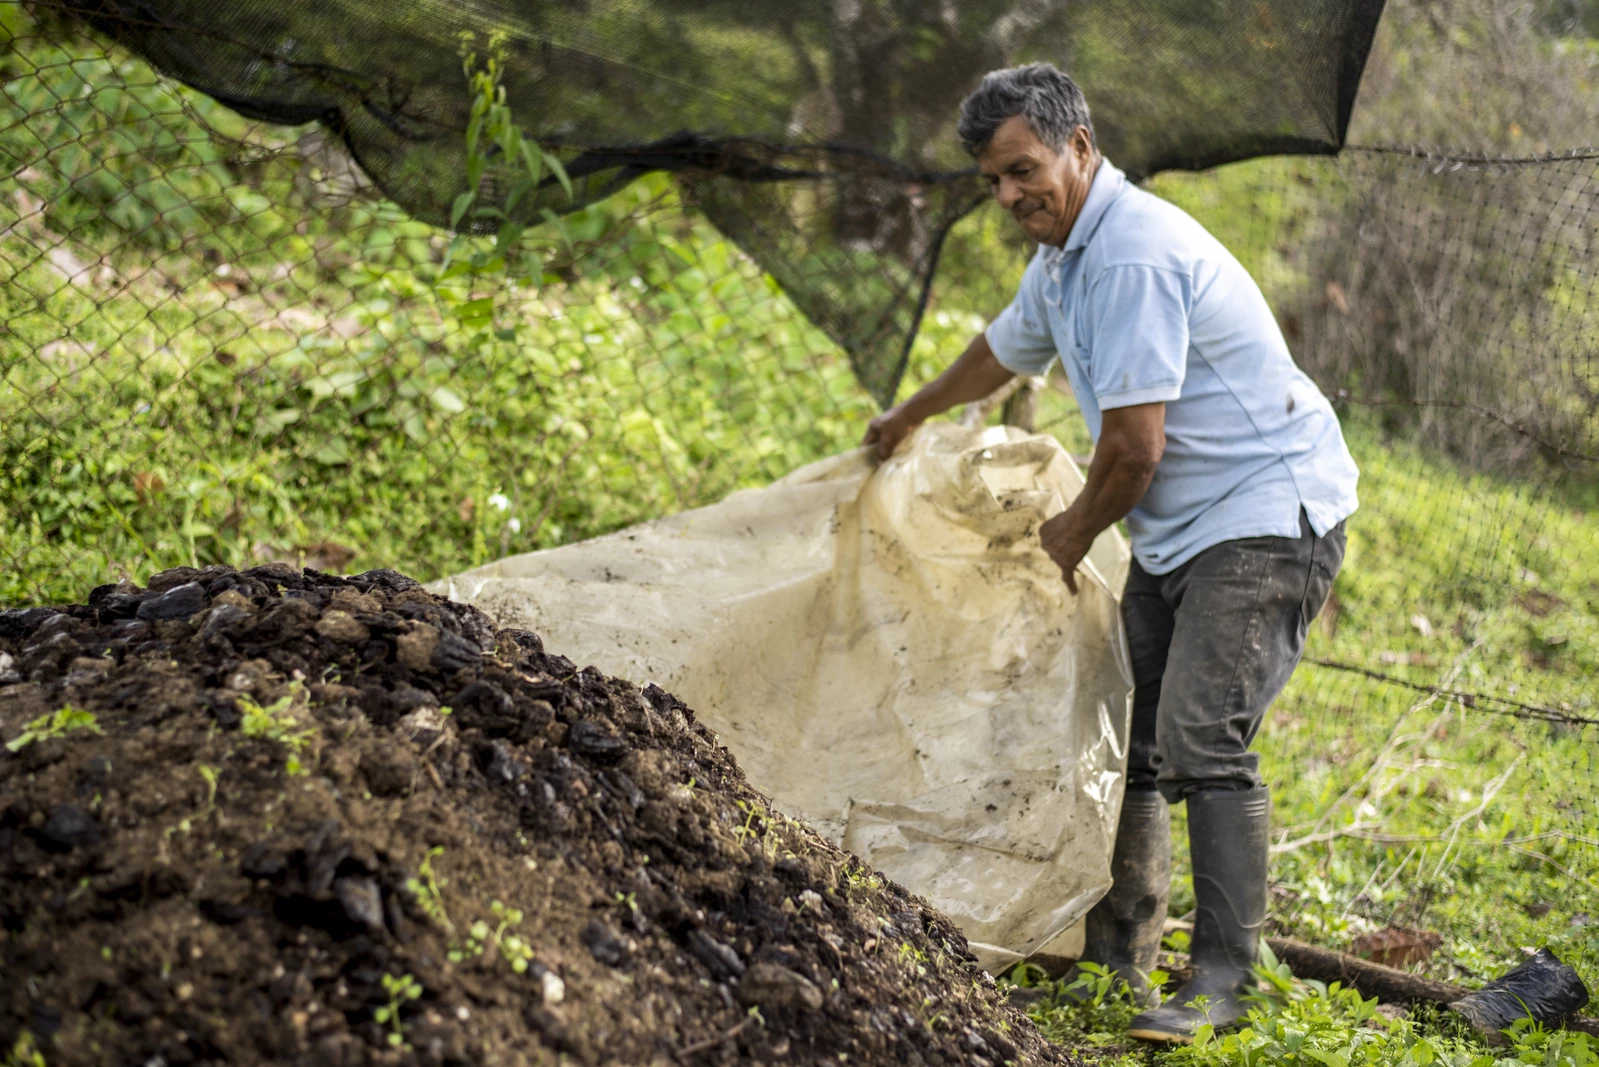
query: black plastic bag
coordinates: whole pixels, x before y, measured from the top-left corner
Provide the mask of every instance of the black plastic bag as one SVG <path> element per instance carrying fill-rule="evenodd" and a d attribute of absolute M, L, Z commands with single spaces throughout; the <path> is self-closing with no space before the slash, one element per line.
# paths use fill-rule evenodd
<path fill-rule="evenodd" d="M 1580 1010 L 1589 1002 L 1589 991 L 1575 970 L 1564 963 L 1545 947 L 1517 967 L 1450 1005 L 1453 1010 L 1466 1017 L 1480 1033 L 1494 1034 L 1511 1026 L 1516 1020 L 1529 1017 L 1541 1024 L 1554 1025 Z"/>

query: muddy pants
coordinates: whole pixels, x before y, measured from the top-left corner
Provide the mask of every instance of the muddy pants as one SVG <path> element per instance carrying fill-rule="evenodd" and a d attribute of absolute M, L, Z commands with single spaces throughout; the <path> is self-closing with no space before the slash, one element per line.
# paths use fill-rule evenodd
<path fill-rule="evenodd" d="M 1309 624 L 1322 609 L 1343 559 L 1346 539 L 1342 523 L 1318 539 L 1301 510 L 1299 536 L 1238 539 L 1215 545 L 1166 575 L 1149 575 L 1133 560 L 1121 604 L 1131 655 L 1135 683 L 1128 765 L 1129 791 L 1159 790 L 1173 804 L 1194 791 L 1259 787 L 1258 754 L 1248 751 L 1267 708 L 1285 685 L 1301 657 Z"/>

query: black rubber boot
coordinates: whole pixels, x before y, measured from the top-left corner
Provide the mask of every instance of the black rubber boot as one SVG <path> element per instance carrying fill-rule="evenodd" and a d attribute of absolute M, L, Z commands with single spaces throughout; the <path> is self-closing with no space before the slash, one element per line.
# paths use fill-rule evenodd
<path fill-rule="evenodd" d="M 1148 1003 L 1150 993 L 1147 977 L 1157 964 L 1169 893 L 1171 858 L 1168 804 L 1159 792 L 1128 792 L 1124 795 L 1111 867 L 1112 887 L 1087 915 L 1082 960 L 1101 964 L 1127 982 L 1138 1004 Z M 1066 996 L 1075 999 L 1087 999 L 1084 989 L 1074 990 Z"/>
<path fill-rule="evenodd" d="M 1191 942 L 1192 976 L 1166 1004 L 1134 1017 L 1128 1035 L 1141 1039 L 1171 1043 L 1190 1043 L 1197 1028 L 1208 1021 L 1219 1030 L 1238 1021 L 1248 1008 L 1241 998 L 1256 986 L 1253 970 L 1266 918 L 1269 803 L 1269 793 L 1264 787 L 1246 791 L 1206 791 L 1187 796 L 1191 860 L 1196 901 L 1195 925 Z M 1204 1012 L 1188 1005 L 1201 995 L 1208 1000 Z"/>

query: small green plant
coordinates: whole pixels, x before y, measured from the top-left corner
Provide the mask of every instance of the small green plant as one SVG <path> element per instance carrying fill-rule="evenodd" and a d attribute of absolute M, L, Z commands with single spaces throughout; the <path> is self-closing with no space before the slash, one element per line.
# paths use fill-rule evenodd
<path fill-rule="evenodd" d="M 865 867 L 852 865 L 844 870 L 844 877 L 847 885 L 852 889 L 865 889 L 869 891 L 876 891 L 882 888 L 883 883 L 881 877 L 873 873 L 869 873 Z"/>
<path fill-rule="evenodd" d="M 23 732 L 5 745 L 9 752 L 16 753 L 34 742 L 53 739 L 81 729 L 90 730 L 96 734 L 102 733 L 94 714 L 85 710 L 74 708 L 69 705 L 49 714 L 35 719 L 28 723 Z"/>
<path fill-rule="evenodd" d="M 47 1067 L 46 1059 L 38 1048 L 31 1033 L 24 1029 L 20 1033 L 6 1057 L 3 1067 Z"/>
<path fill-rule="evenodd" d="M 924 997 L 917 1006 L 916 1017 L 927 1030 L 932 1031 L 944 1020 L 944 1014 L 941 1010 L 936 1012 L 931 1010 L 935 1002 L 933 997 Z"/>
<path fill-rule="evenodd" d="M 458 944 L 452 943 L 447 952 L 447 957 L 451 962 L 458 963 L 481 956 L 492 933 L 484 920 L 477 920 L 468 928 L 465 941 Z"/>
<path fill-rule="evenodd" d="M 1295 999 L 1304 995 L 1306 990 L 1325 989 L 1316 983 L 1304 983 L 1296 980 L 1289 966 L 1279 960 L 1265 938 L 1261 938 L 1258 947 L 1259 958 L 1254 968 L 1260 987 L 1260 992 L 1251 994 L 1254 999 Z"/>
<path fill-rule="evenodd" d="M 389 1029 L 386 1039 L 390 1047 L 405 1048 L 409 1047 L 405 1039 L 406 1025 L 401 1018 L 400 1009 L 406 1003 L 420 998 L 424 988 L 409 974 L 397 978 L 391 974 L 385 973 L 381 979 L 383 988 L 389 999 L 386 1005 L 374 1009 L 374 1019 L 380 1026 L 387 1025 Z"/>
<path fill-rule="evenodd" d="M 1107 1000 L 1115 995 L 1117 978 L 1116 974 L 1103 965 L 1090 961 L 1079 961 L 1077 978 L 1066 986 L 1065 992 L 1081 992 L 1086 1002 L 1096 1008 L 1101 1007 Z"/>
<path fill-rule="evenodd" d="M 204 805 L 208 808 L 214 804 L 216 796 L 220 774 L 217 769 L 201 762 L 197 767 L 198 773 L 205 783 L 207 788 L 207 793 Z"/>
<path fill-rule="evenodd" d="M 558 159 L 524 136 L 514 120 L 502 82 L 506 61 L 504 31 L 492 31 L 487 40 L 487 59 L 480 65 L 472 31 L 461 33 L 461 55 L 473 102 L 466 132 L 466 189 L 453 201 L 449 228 L 459 231 L 448 246 L 434 282 L 435 293 L 469 334 L 468 344 L 479 349 L 516 341 L 520 323 L 497 323 L 495 291 L 511 281 L 526 289 L 539 289 L 545 277 L 544 258 L 536 244 L 523 240 L 528 231 L 527 210 L 517 211 L 524 198 L 537 199 L 539 189 L 554 180 L 571 200 L 573 184 Z M 480 203 L 484 178 L 492 166 L 507 193 L 502 204 Z M 563 221 L 547 206 L 537 212 L 568 250 L 572 242 Z M 460 231 L 469 219 L 478 227 L 498 224 L 492 248 Z M 490 295 L 477 295 L 485 288 Z"/>
<path fill-rule="evenodd" d="M 482 956 L 487 948 L 492 945 L 517 974 L 525 973 L 534 956 L 531 944 L 518 934 L 510 932 L 522 922 L 523 914 L 519 909 L 511 908 L 497 899 L 491 902 L 491 913 L 498 923 L 493 929 L 484 919 L 474 922 L 468 930 L 466 941 L 458 945 L 452 945 L 446 957 L 454 963 Z"/>
<path fill-rule="evenodd" d="M 441 845 L 430 848 L 419 866 L 417 875 L 407 879 L 405 884 L 408 891 L 412 893 L 418 904 L 431 921 L 453 935 L 455 928 L 446 911 L 442 897 L 442 888 L 448 881 L 437 876 L 432 867 L 432 860 L 446 851 Z"/>
<path fill-rule="evenodd" d="M 735 835 L 742 844 L 756 843 L 763 856 L 770 862 L 776 857 L 778 843 L 774 831 L 775 827 L 769 813 L 764 810 L 760 805 L 739 800 L 736 807 L 745 814 L 744 823 L 735 829 Z"/>
<path fill-rule="evenodd" d="M 510 908 L 495 899 L 491 904 L 491 911 L 500 922 L 493 932 L 493 941 L 497 945 L 502 956 L 517 974 L 525 973 L 534 955 L 531 945 L 521 936 L 510 931 L 521 924 L 524 914 L 518 909 Z"/>
<path fill-rule="evenodd" d="M 237 698 L 237 706 L 242 714 L 241 729 L 245 736 L 264 739 L 282 744 L 290 751 L 284 766 L 290 777 L 306 773 L 298 755 L 316 734 L 315 726 L 305 726 L 299 715 L 304 689 L 299 681 L 290 682 L 289 693 L 264 708 L 246 694 Z"/>
<path fill-rule="evenodd" d="M 1521 1063 L 1545 1065 L 1549 1067 L 1599 1067 L 1599 1043 L 1588 1033 L 1563 1030 L 1549 1030 L 1528 1017 L 1517 1020 L 1503 1032 L 1514 1053 L 1514 1059 Z"/>

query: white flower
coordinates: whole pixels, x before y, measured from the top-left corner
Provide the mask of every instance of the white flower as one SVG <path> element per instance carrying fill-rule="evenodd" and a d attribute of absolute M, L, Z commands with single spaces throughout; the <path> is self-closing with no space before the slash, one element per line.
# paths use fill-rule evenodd
<path fill-rule="evenodd" d="M 507 525 L 508 529 L 513 533 L 519 533 L 521 529 L 521 523 L 519 518 L 514 517 L 508 520 Z"/>
<path fill-rule="evenodd" d="M 494 493 L 488 497 L 487 501 L 489 505 L 501 511 L 505 511 L 509 509 L 510 503 L 508 497 L 501 493 Z"/>

